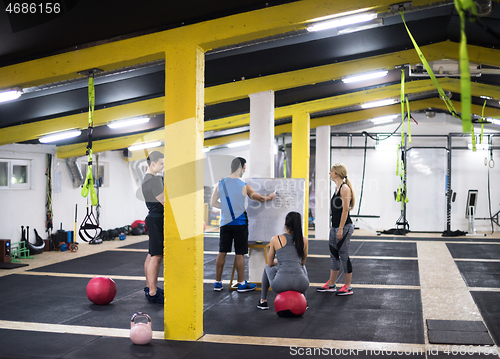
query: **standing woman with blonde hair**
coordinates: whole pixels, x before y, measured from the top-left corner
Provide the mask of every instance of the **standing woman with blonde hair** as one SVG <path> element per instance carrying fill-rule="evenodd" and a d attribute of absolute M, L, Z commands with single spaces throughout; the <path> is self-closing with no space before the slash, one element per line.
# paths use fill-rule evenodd
<path fill-rule="evenodd" d="M 350 238 L 354 230 L 354 226 L 349 215 L 349 210 L 354 208 L 355 199 L 352 185 L 347 176 L 347 170 L 344 164 L 338 163 L 332 167 L 330 174 L 331 180 L 335 182 L 336 186 L 335 193 L 331 200 L 331 228 L 329 236 L 329 242 L 331 262 L 330 277 L 328 281 L 322 286 L 316 289 L 319 292 L 334 292 L 338 295 L 344 296 L 354 294 L 351 286 L 352 274 L 352 265 L 349 256 L 349 252 Z M 345 279 L 345 283 L 343 287 L 337 290 L 335 283 L 342 263 Z"/>

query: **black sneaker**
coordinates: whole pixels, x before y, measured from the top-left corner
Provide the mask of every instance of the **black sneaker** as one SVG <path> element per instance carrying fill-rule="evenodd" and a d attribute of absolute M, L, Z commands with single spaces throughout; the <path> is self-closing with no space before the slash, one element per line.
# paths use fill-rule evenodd
<path fill-rule="evenodd" d="M 147 298 L 149 302 L 157 304 L 163 304 L 164 302 L 164 296 L 158 290 L 157 293 L 153 296 L 149 295 L 149 293 L 146 293 L 146 298 Z"/>
<path fill-rule="evenodd" d="M 163 296 L 164 292 L 164 289 L 163 289 L 159 287 L 157 287 L 157 292 L 160 292 Z M 149 289 L 148 287 L 144 287 L 144 292 L 147 294 L 149 294 Z"/>
<path fill-rule="evenodd" d="M 261 302 L 259 299 L 259 305 L 258 303 L 257 308 L 264 310 L 270 309 L 269 308 L 267 301 L 265 302 Z"/>

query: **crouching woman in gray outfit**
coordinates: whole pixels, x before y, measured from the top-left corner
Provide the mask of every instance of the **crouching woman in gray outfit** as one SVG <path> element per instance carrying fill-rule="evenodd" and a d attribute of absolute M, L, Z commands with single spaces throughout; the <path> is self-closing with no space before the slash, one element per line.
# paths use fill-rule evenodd
<path fill-rule="evenodd" d="M 302 219 L 300 214 L 296 212 L 289 212 L 286 217 L 285 222 L 285 233 L 271 238 L 267 264 L 263 272 L 261 298 L 257 307 L 260 309 L 269 309 L 267 301 L 267 296 L 269 285 L 275 292 L 279 293 L 292 290 L 305 294 L 309 286 L 309 280 L 305 264 L 308 252 L 308 241 L 307 237 L 303 236 L 302 227 Z"/>

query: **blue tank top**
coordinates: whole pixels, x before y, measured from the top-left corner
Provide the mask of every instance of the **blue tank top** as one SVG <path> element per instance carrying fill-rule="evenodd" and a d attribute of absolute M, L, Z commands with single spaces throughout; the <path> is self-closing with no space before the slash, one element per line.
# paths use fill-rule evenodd
<path fill-rule="evenodd" d="M 221 204 L 221 213 L 220 226 L 229 225 L 247 225 L 248 223 L 245 207 L 245 202 L 246 198 L 242 193 L 243 187 L 247 184 L 238 178 L 232 178 L 228 177 L 218 182 L 218 192 Z"/>

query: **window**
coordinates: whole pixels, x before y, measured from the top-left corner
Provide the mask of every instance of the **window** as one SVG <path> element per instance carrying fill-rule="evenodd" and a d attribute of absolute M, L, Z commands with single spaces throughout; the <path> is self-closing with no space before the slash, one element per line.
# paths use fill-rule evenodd
<path fill-rule="evenodd" d="M 0 189 L 27 189 L 31 188 L 31 183 L 30 179 L 31 173 L 31 160 L 0 160 Z"/>
<path fill-rule="evenodd" d="M 107 163 L 99 164 L 99 169 L 97 174 L 96 171 L 97 166 L 96 166 L 94 162 L 92 168 L 92 173 L 94 181 L 94 186 L 98 187 L 97 186 L 98 183 L 100 188 L 101 187 L 108 187 L 109 185 L 109 177 L 108 170 L 109 164 Z M 85 163 L 81 163 L 81 165 L 80 166 L 84 181 L 85 181 L 87 174 L 88 167 L 88 163 L 86 161 Z"/>
<path fill-rule="evenodd" d="M 0 161 L 0 187 L 8 187 L 9 169 L 9 162 L 5 161 Z"/>

